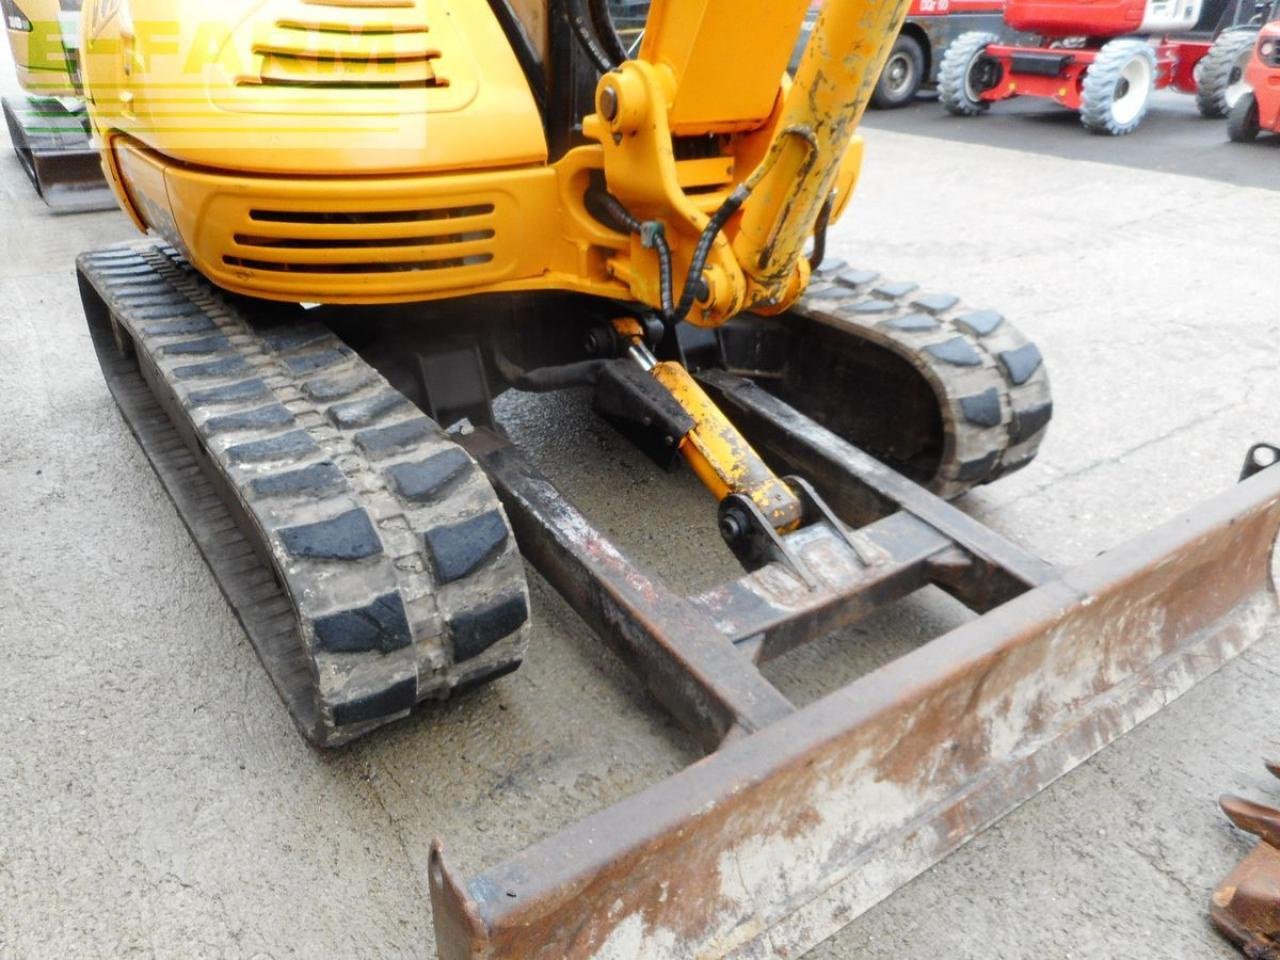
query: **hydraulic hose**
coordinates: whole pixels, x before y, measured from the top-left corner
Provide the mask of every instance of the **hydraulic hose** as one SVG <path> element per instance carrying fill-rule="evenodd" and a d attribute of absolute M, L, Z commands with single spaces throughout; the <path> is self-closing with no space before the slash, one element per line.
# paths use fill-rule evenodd
<path fill-rule="evenodd" d="M 606 52 L 613 60 L 616 65 L 628 59 L 627 51 L 616 29 L 612 15 L 608 8 L 608 0 L 589 0 L 590 13 L 596 36 Z"/>
<path fill-rule="evenodd" d="M 601 74 L 606 73 L 614 69 L 622 60 L 615 60 L 601 44 L 595 32 L 592 13 L 588 6 L 588 0 L 571 0 L 565 14 L 579 43 Z"/>
<path fill-rule="evenodd" d="M 671 253 L 663 225 L 659 221 L 642 222 L 604 188 L 596 187 L 589 192 L 588 199 L 613 221 L 612 227 L 640 235 L 645 246 L 655 249 L 659 260 L 662 316 L 665 326 L 674 326 L 686 318 L 702 285 L 701 276 L 715 240 L 729 219 L 738 211 L 749 196 L 755 184 L 749 179 L 737 187 L 710 218 L 699 237 L 683 284 L 679 304 L 674 303 Z"/>
<path fill-rule="evenodd" d="M 503 378 L 514 388 L 520 391 L 538 393 L 551 392 L 572 387 L 593 385 L 597 381 L 600 371 L 608 361 L 601 359 L 595 359 L 539 368 L 532 370 L 525 370 L 513 363 L 499 352 L 495 351 L 493 359 Z"/>
<path fill-rule="evenodd" d="M 687 272 L 680 301 L 671 317 L 672 322 L 679 323 L 686 318 L 701 284 L 701 276 L 714 241 L 730 218 L 735 214 L 751 193 L 751 187 L 747 182 L 738 186 L 713 214 L 700 236 Z"/>
<path fill-rule="evenodd" d="M 661 308 L 664 321 L 674 316 L 672 264 L 670 247 L 665 237 L 665 230 L 660 221 L 641 222 L 615 197 L 603 188 L 595 188 L 589 197 L 602 208 L 603 212 L 613 220 L 615 226 L 640 236 L 645 247 L 655 250 L 659 261 L 660 275 Z"/>

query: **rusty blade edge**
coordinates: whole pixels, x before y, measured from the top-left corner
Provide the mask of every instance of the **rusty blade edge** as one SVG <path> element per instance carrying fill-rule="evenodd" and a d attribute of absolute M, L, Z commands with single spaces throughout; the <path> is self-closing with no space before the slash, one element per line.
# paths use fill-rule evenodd
<path fill-rule="evenodd" d="M 680 773 L 549 838 L 461 886 L 436 849 L 430 874 L 441 958 L 587 957 L 616 955 L 620 945 L 672 956 L 762 956 L 815 943 L 1145 718 L 1249 645 L 1278 619 L 1270 572 L 1272 547 L 1280 517 L 1280 469 L 1264 472 L 1193 511 L 965 625 Z"/>

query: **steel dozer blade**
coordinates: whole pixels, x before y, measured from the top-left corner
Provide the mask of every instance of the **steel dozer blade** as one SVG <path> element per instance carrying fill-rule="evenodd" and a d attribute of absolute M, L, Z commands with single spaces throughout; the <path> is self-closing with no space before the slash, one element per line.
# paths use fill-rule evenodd
<path fill-rule="evenodd" d="M 117 203 L 102 171 L 100 153 L 93 145 L 89 136 L 83 110 L 67 110 L 59 100 L 22 97 L 4 97 L 3 111 L 15 151 L 37 192 L 53 211 L 70 213 L 117 209 Z"/>
<path fill-rule="evenodd" d="M 602 536 L 565 509 L 501 443 L 480 454 L 526 544 L 555 543 L 532 559 L 591 623 L 606 618 L 637 652 L 645 641 L 680 650 L 724 640 L 757 653 L 792 641 L 812 610 L 827 630 L 853 598 L 900 594 L 923 576 L 973 603 L 986 595 L 988 613 L 799 710 L 778 711 L 752 686 L 726 681 L 722 700 L 737 705 L 738 724 L 717 752 L 680 773 L 464 880 L 435 845 L 429 872 L 439 951 L 444 960 L 798 956 L 1194 685 L 1280 623 L 1272 565 L 1280 512 L 1280 470 L 1266 470 L 1181 517 L 1076 569 L 1056 574 L 755 386 L 721 373 L 704 377 L 708 389 L 761 449 L 784 454 L 850 492 L 837 506 L 850 511 L 868 490 L 897 509 L 861 530 L 888 552 L 881 564 L 826 578 L 822 589 L 779 594 L 780 569 L 767 569 L 687 601 L 640 577 Z M 610 588 L 606 597 L 572 589 L 584 569 Z M 638 592 L 660 603 L 662 618 L 641 616 Z"/>

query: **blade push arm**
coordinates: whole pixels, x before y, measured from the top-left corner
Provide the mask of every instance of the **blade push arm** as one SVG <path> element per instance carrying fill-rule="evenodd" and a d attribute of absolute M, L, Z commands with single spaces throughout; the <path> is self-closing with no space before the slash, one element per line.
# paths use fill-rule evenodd
<path fill-rule="evenodd" d="M 809 278 L 802 252 L 825 203 L 834 198 L 837 214 L 851 191 L 861 153 L 854 133 L 907 10 L 906 0 L 828 0 L 819 15 L 793 82 L 785 80 L 785 66 L 805 18 L 806 0 L 655 0 L 639 56 L 602 76 L 597 91 L 597 113 L 584 121 L 584 132 L 601 143 L 607 189 L 647 231 L 636 231 L 629 253 L 612 265 L 638 299 L 660 309 L 674 305 L 677 318 L 713 327 L 744 309 L 782 310 L 800 295 Z M 724 159 L 731 173 L 718 191 L 696 181 L 696 161 Z M 657 249 L 663 241 L 669 249 L 669 271 Z M 655 224 L 661 224 L 661 241 L 655 244 Z"/>

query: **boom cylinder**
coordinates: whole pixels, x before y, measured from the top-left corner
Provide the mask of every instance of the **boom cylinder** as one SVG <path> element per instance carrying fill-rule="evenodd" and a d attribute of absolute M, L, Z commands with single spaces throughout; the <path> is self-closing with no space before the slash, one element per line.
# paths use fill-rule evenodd
<path fill-rule="evenodd" d="M 803 248 L 834 185 L 842 161 L 908 11 L 908 0 L 829 0 L 821 10 L 784 105 L 776 137 L 761 167 L 752 176 L 752 193 L 744 205 L 742 220 L 733 244 L 736 256 L 752 286 L 747 302 L 758 307 L 787 304 L 799 294 L 808 278 L 802 260 Z"/>

